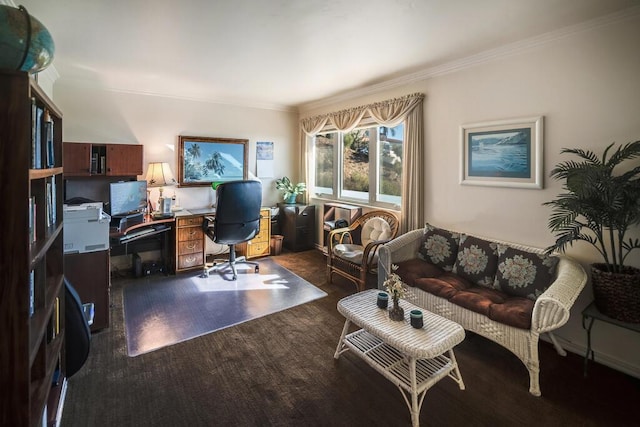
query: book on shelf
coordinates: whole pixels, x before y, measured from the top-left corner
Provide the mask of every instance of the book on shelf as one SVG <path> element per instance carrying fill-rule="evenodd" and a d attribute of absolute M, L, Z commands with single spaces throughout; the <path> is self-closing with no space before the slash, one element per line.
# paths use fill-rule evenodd
<path fill-rule="evenodd" d="M 42 121 L 44 110 L 36 104 L 35 99 L 32 99 L 32 163 L 31 165 L 32 169 L 38 169 L 42 168 Z"/>
<path fill-rule="evenodd" d="M 46 208 L 45 213 L 46 223 L 46 227 L 49 228 L 52 226 L 52 220 L 51 213 L 53 209 L 52 194 L 52 183 L 47 180 L 46 185 L 45 197 L 46 201 Z"/>
<path fill-rule="evenodd" d="M 29 242 L 31 243 L 35 242 L 36 238 L 36 226 L 35 221 L 36 217 L 35 206 L 35 197 L 29 197 L 28 209 L 29 231 Z"/>
<path fill-rule="evenodd" d="M 56 201 L 56 177 L 54 176 L 47 179 L 45 196 L 46 198 L 46 225 L 48 229 L 54 228 L 57 222 Z"/>
<path fill-rule="evenodd" d="M 56 297 L 55 301 L 54 310 L 55 315 L 54 332 L 54 337 L 58 335 L 60 332 L 60 302 L 59 297 Z"/>
<path fill-rule="evenodd" d="M 98 153 L 92 153 L 91 158 L 91 173 L 94 174 L 98 173 Z"/>
<path fill-rule="evenodd" d="M 29 286 L 30 297 L 29 304 L 29 315 L 32 317 L 35 311 L 35 272 L 36 271 L 32 270 L 30 271 Z"/>
<path fill-rule="evenodd" d="M 51 200 L 52 204 L 51 208 L 51 222 L 54 227 L 57 223 L 57 202 L 56 204 L 57 197 L 56 190 L 57 186 L 56 185 L 56 180 L 57 178 L 58 177 L 54 176 L 50 179 L 52 180 L 51 191 Z"/>
<path fill-rule="evenodd" d="M 48 110 L 45 110 L 43 115 L 44 125 L 44 143 L 46 166 L 48 168 L 53 168 L 55 164 L 54 141 L 54 123 Z"/>

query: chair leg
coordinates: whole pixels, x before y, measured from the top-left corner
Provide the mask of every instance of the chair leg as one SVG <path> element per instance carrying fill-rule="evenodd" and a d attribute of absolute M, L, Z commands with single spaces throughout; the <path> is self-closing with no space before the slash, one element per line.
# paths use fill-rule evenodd
<path fill-rule="evenodd" d="M 254 270 L 256 274 L 259 273 L 259 263 L 252 261 L 247 261 L 245 256 L 236 257 L 235 245 L 231 244 L 229 247 L 229 260 L 219 264 L 214 264 L 211 268 L 207 269 L 205 265 L 204 273 L 199 277 L 208 277 L 209 273 L 220 269 L 224 267 L 230 267 L 232 274 L 232 279 L 233 281 L 237 280 L 237 274 L 236 263 L 242 263 L 252 265 L 255 267 Z"/>

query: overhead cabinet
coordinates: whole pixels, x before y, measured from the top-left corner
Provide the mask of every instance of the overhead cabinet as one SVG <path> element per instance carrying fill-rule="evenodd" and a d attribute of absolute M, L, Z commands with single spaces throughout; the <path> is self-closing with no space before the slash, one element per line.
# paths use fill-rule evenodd
<path fill-rule="evenodd" d="M 65 177 L 78 176 L 122 176 L 143 175 L 143 146 L 138 144 L 110 144 L 76 143 L 64 142 L 63 147 L 64 173 Z"/>

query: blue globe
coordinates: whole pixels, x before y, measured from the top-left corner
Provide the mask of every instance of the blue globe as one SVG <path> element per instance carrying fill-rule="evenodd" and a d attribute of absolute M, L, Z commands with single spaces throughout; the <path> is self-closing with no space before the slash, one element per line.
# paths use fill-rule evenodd
<path fill-rule="evenodd" d="M 53 61 L 55 46 L 50 33 L 42 23 L 30 15 L 23 7 L 19 9 L 5 5 L 0 5 L 0 69 L 5 69 L 26 71 L 30 73 L 36 73 L 46 68 Z"/>

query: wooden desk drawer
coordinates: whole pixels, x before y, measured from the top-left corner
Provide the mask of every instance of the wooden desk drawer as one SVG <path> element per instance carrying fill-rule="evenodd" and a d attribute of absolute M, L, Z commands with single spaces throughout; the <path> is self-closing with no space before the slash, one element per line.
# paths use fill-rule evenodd
<path fill-rule="evenodd" d="M 197 266 L 201 266 L 204 265 L 204 260 L 202 251 L 198 253 L 183 255 L 178 256 L 178 269 L 185 269 Z"/>
<path fill-rule="evenodd" d="M 201 238 L 200 240 L 192 240 L 182 241 L 178 243 L 178 255 L 193 254 L 191 253 L 202 252 L 204 244 L 204 242 Z"/>
<path fill-rule="evenodd" d="M 247 257 L 251 258 L 252 257 L 261 256 L 270 254 L 270 242 L 258 242 L 252 241 L 247 244 Z"/>
<path fill-rule="evenodd" d="M 178 241 L 180 242 L 190 240 L 202 240 L 204 236 L 203 230 L 199 227 L 188 227 L 186 228 L 178 228 Z"/>
<path fill-rule="evenodd" d="M 203 222 L 203 217 L 201 216 L 196 216 L 198 217 L 178 218 L 177 221 L 177 226 L 180 227 L 196 226 L 201 226 Z"/>

